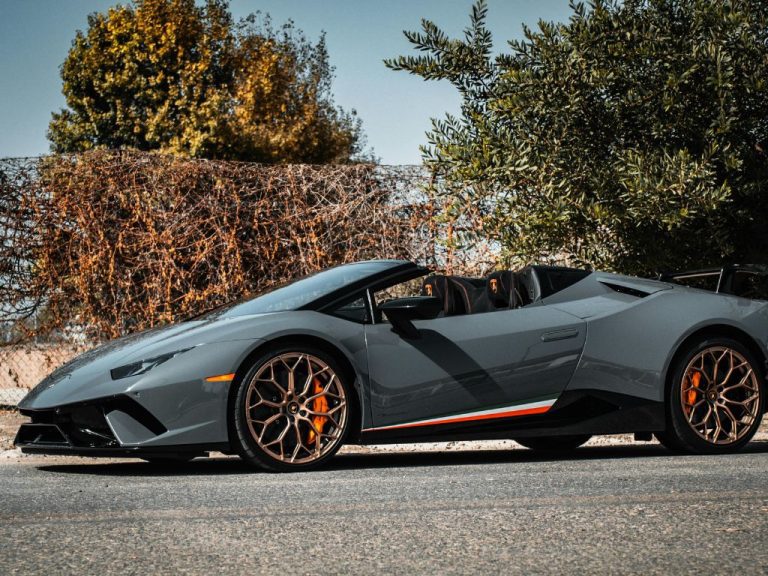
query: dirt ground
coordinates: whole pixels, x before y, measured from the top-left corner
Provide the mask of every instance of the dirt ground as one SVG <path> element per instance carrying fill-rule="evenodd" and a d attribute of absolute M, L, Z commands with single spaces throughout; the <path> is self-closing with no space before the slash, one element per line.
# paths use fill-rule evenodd
<path fill-rule="evenodd" d="M 431 451 L 447 451 L 486 450 L 520 448 L 518 444 L 510 440 L 469 442 L 463 441 L 452 442 L 411 444 L 400 444 L 373 446 L 347 446 L 341 449 L 348 453 L 376 453 L 406 451 L 410 452 Z M 13 450 L 13 441 L 20 425 L 28 420 L 17 411 L 12 409 L 0 408 L 0 456 L 3 452 Z M 630 443 L 634 441 L 632 435 L 594 436 L 587 445 L 610 445 Z M 755 438 L 759 440 L 768 440 L 768 417 L 765 417 Z M 22 456 L 15 451 L 4 454 L 6 458 Z"/>
<path fill-rule="evenodd" d="M 11 449 L 17 431 L 20 425 L 29 419 L 23 416 L 15 410 L 4 409 L 0 409 L 0 452 Z"/>

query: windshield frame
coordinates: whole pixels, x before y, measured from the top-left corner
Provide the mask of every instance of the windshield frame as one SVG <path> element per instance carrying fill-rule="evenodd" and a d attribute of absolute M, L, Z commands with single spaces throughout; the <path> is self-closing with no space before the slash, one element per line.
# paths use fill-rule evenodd
<path fill-rule="evenodd" d="M 319 311 L 351 294 L 364 289 L 368 286 L 386 279 L 400 276 L 404 274 L 413 275 L 419 275 L 428 273 L 428 269 L 417 265 L 413 262 L 402 260 L 382 260 L 356 261 L 328 268 L 290 281 L 252 296 L 240 299 L 220 306 L 200 314 L 189 320 L 209 320 L 253 315 L 258 314 L 305 310 L 314 310 Z M 367 264 L 381 264 L 381 270 L 371 272 L 358 279 L 328 290 L 329 291 L 297 306 L 288 307 L 274 310 L 254 310 L 253 312 L 232 314 L 238 307 L 244 307 L 251 302 L 289 288 L 297 283 L 340 268 Z"/>

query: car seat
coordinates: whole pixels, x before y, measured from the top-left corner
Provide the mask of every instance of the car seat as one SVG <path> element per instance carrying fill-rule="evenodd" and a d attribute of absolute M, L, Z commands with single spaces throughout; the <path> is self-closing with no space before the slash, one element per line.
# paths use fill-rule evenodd
<path fill-rule="evenodd" d="M 455 287 L 449 281 L 447 276 L 443 275 L 435 275 L 427 277 L 423 282 L 422 285 L 421 295 L 430 296 L 440 299 L 443 304 L 443 315 L 448 316 L 456 314 L 456 302 Z"/>
<path fill-rule="evenodd" d="M 485 282 L 480 279 L 441 275 L 434 275 L 425 279 L 422 285 L 422 294 L 439 298 L 443 303 L 443 316 L 451 316 L 489 311 L 490 307 L 485 292 Z"/>
<path fill-rule="evenodd" d="M 501 270 L 489 274 L 486 279 L 486 293 L 489 301 L 495 309 L 515 308 L 520 306 L 520 300 L 517 295 L 517 287 L 514 273 L 510 270 Z"/>
<path fill-rule="evenodd" d="M 494 309 L 488 298 L 486 290 L 486 283 L 484 279 L 455 276 L 449 276 L 448 280 L 455 288 L 456 298 L 460 300 L 463 304 L 463 313 L 469 314 L 487 312 Z"/>

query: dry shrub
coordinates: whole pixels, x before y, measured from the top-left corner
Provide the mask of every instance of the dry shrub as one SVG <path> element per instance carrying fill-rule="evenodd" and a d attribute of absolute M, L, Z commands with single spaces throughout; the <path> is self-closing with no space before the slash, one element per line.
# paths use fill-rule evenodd
<path fill-rule="evenodd" d="M 369 165 L 271 166 L 243 163 L 184 159 L 165 155 L 124 151 L 96 151 L 78 155 L 58 155 L 26 160 L 0 160 L 0 325 L 10 326 L 0 338 L 9 343 L 35 339 L 94 341 L 180 319 L 336 264 L 375 258 L 407 258 L 449 273 L 483 273 L 493 266 L 495 253 L 489 246 L 460 247 L 455 241 L 464 231 L 476 229 L 483 222 L 445 220 L 446 207 L 427 192 L 435 185 L 421 167 L 385 167 Z"/>
<path fill-rule="evenodd" d="M 16 314 L 34 311 L 38 333 L 75 325 L 91 329 L 90 338 L 104 338 L 183 318 L 208 308 L 336 264 L 365 259 L 424 257 L 431 251 L 428 205 L 416 199 L 421 170 L 385 169 L 369 165 L 269 166 L 241 163 L 192 160 L 148 153 L 99 151 L 76 156 L 50 156 L 30 164 L 6 162 L 2 169 L 0 214 L 3 237 L 2 258 L 6 283 L 0 302 Z"/>
<path fill-rule="evenodd" d="M 26 196 L 37 196 L 38 182 L 35 161 L 26 159 L 9 159 L 0 161 L 0 319 L 10 317 L 26 317 L 35 313 L 41 304 L 41 298 L 34 289 L 34 260 L 39 248 L 40 238 L 37 228 L 37 216 L 29 202 L 25 201 Z"/>

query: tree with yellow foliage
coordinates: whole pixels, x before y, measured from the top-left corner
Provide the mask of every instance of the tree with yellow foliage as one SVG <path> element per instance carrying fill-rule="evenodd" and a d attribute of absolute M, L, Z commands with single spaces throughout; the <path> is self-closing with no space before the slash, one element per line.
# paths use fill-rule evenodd
<path fill-rule="evenodd" d="M 329 63 L 324 36 L 314 45 L 290 21 L 275 30 L 268 15 L 257 13 L 235 23 L 224 0 L 207 0 L 203 6 L 197 6 L 194 0 L 139 0 L 88 16 L 88 31 L 78 31 L 61 71 L 67 108 L 53 114 L 48 133 L 53 152 L 80 152 L 96 148 L 155 150 L 194 157 L 277 163 L 337 163 L 358 159 L 363 151 L 361 124 L 354 111 L 346 112 L 334 104 L 331 92 L 333 69 Z"/>

